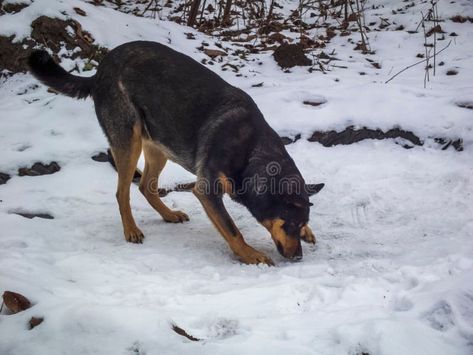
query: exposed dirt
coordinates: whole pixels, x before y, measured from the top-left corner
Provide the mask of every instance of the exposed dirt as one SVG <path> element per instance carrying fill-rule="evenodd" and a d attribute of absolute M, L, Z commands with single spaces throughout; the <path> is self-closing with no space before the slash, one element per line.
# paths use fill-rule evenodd
<path fill-rule="evenodd" d="M 379 129 L 372 129 L 365 127 L 356 130 L 352 125 L 339 132 L 333 130 L 325 132 L 317 131 L 312 134 L 308 141 L 313 142 L 318 142 L 324 146 L 329 147 L 337 145 L 348 145 L 367 139 L 378 139 L 376 140 L 401 138 L 415 146 L 422 146 L 424 143 L 417 135 L 410 131 L 406 131 L 398 128 L 394 128 L 384 132 Z M 456 139 L 442 138 L 437 137 L 432 139 L 437 143 L 442 145 L 442 150 L 446 150 L 451 146 L 458 151 L 463 151 L 463 140 L 460 138 Z M 403 144 L 404 148 L 409 149 L 414 147 L 408 144 Z"/>
<path fill-rule="evenodd" d="M 291 68 L 295 66 L 308 66 L 312 65 L 312 61 L 304 54 L 303 47 L 299 44 L 282 44 L 274 51 L 273 55 L 276 61 L 281 68 Z"/>
<path fill-rule="evenodd" d="M 461 101 L 463 102 L 458 102 L 455 104 L 459 107 L 469 109 L 473 109 L 473 101 Z"/>
<path fill-rule="evenodd" d="M 32 48 L 35 46 L 35 42 L 31 40 L 25 40 L 21 42 L 15 43 L 13 41 L 15 36 L 8 37 L 0 36 L 0 71 L 5 69 L 12 73 L 25 72 L 27 67 L 26 66 L 26 60 L 31 52 Z M 23 46 L 26 45 L 26 48 Z"/>
<path fill-rule="evenodd" d="M 25 168 L 20 168 L 18 171 L 18 175 L 21 176 L 36 176 L 52 174 L 60 170 L 60 165 L 56 162 L 52 162 L 48 164 L 47 165 L 40 162 L 38 162 L 33 164 L 31 168 L 23 167 Z"/>
<path fill-rule="evenodd" d="M 11 3 L 3 4 L 3 0 L 0 0 L 0 15 L 2 15 L 6 13 L 13 14 L 19 12 L 23 9 L 30 5 L 27 3 Z"/>
<path fill-rule="evenodd" d="M 296 134 L 293 138 L 285 136 L 280 137 L 284 145 L 287 145 L 293 143 L 297 141 L 301 138 L 301 134 Z"/>
<path fill-rule="evenodd" d="M 9 174 L 3 173 L 0 172 L 0 185 L 4 184 L 11 178 Z"/>
<path fill-rule="evenodd" d="M 26 61 L 33 48 L 38 46 L 48 48 L 52 50 L 56 60 L 59 59 L 57 54 L 64 46 L 68 51 L 78 47 L 81 49 L 71 54 L 72 59 L 79 57 L 100 62 L 108 50 L 95 44 L 93 38 L 87 31 L 83 30 L 79 22 L 71 19 L 64 20 L 42 16 L 33 21 L 31 25 L 32 29 L 31 37 L 20 42 L 14 43 L 14 36 L 8 37 L 0 36 L 0 46 L 2 49 L 0 52 L 0 70 L 5 69 L 13 73 L 22 72 L 27 72 L 27 66 Z M 74 33 L 70 34 L 67 30 L 67 27 L 73 28 Z"/>
<path fill-rule="evenodd" d="M 51 215 L 47 213 L 39 213 L 21 212 L 13 212 L 13 213 L 29 219 L 37 218 L 48 219 L 53 219 L 55 218 Z"/>
<path fill-rule="evenodd" d="M 308 140 L 312 142 L 318 142 L 327 147 L 330 147 L 336 145 L 346 145 L 358 142 L 367 139 L 378 139 L 378 140 L 390 138 L 402 138 L 420 147 L 423 143 L 414 133 L 397 128 L 391 129 L 385 132 L 379 129 L 372 129 L 364 127 L 360 129 L 355 129 L 352 125 L 339 132 L 333 130 L 325 132 L 318 131 L 314 132 Z"/>

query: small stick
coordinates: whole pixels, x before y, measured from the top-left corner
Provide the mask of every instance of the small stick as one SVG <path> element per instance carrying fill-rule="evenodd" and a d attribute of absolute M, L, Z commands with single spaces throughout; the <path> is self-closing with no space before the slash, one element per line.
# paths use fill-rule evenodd
<path fill-rule="evenodd" d="M 387 80 L 385 83 L 386 84 L 396 77 L 400 74 L 409 69 L 417 65 L 427 61 L 429 59 L 433 57 L 429 57 L 429 58 L 424 59 L 406 67 Z M 439 54 L 449 47 L 452 41 L 450 40 L 448 44 L 443 48 L 439 51 L 434 54 L 437 55 Z"/>

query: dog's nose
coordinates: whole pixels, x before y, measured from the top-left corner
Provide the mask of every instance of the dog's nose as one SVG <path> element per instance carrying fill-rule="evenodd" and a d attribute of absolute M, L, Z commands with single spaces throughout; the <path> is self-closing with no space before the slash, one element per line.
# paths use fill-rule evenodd
<path fill-rule="evenodd" d="M 303 256 L 302 249 L 301 245 L 299 244 L 298 248 L 295 254 L 291 259 L 293 261 L 298 261 L 302 260 Z"/>

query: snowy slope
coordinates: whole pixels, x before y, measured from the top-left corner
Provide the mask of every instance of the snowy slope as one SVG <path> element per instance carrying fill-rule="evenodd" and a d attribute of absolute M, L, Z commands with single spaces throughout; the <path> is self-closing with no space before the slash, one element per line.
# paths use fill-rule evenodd
<path fill-rule="evenodd" d="M 285 74 L 268 53 L 251 55 L 239 78 L 219 65 L 208 66 L 233 84 L 246 90 L 256 101 L 269 123 L 282 135 L 302 134 L 306 138 L 315 130 L 342 129 L 348 125 L 387 129 L 400 126 L 425 138 L 439 136 L 464 139 L 464 151 L 442 150 L 433 143 L 407 150 L 389 141 L 365 141 L 352 145 L 326 148 L 302 139 L 286 147 L 308 182 L 326 182 L 326 188 L 312 200 L 311 224 L 318 237 L 317 246 L 304 246 L 304 260 L 299 263 L 289 263 L 279 256 L 265 230 L 243 208 L 226 198 L 227 207 L 249 244 L 271 256 L 277 267 L 244 266 L 232 256 L 227 245 L 214 229 L 193 194 L 185 192 L 170 193 L 163 201 L 190 214 L 191 222 L 180 225 L 165 224 L 133 186 L 132 204 L 136 220 L 146 236 L 143 246 L 125 243 L 115 197 L 116 174 L 109 164 L 94 162 L 90 157 L 108 146 L 97 124 L 91 100 L 79 101 L 49 93 L 28 74 L 18 74 L 0 83 L 1 147 L 0 171 L 13 176 L 0 190 L 0 290 L 18 291 L 31 299 L 35 307 L 14 315 L 0 314 L 0 355 L 53 354 L 287 354 L 356 354 L 385 355 L 412 354 L 465 355 L 473 353 L 473 111 L 455 106 L 457 101 L 473 100 L 473 25 L 444 21 L 442 29 L 459 34 L 439 59 L 446 63 L 423 89 L 423 66 L 415 67 L 385 85 L 387 78 L 418 59 L 415 54 L 423 51 L 423 36 L 402 31 L 370 32 L 370 44 L 382 69 L 375 69 L 341 37 L 335 37 L 326 52 L 336 51 L 339 63 L 349 69 L 333 68 L 325 74 L 298 67 Z M 0 34 L 15 34 L 19 40 L 29 34 L 31 20 L 41 15 L 74 17 L 100 44 L 109 47 L 140 38 L 162 42 L 200 61 L 207 56 L 197 49 L 203 40 L 212 44 L 218 40 L 170 22 L 140 18 L 78 0 L 36 0 L 17 14 L 0 16 Z M 410 29 L 418 24 L 422 2 L 404 16 L 391 14 L 404 2 L 383 0 L 384 7 L 367 11 L 367 22 L 381 14 Z M 17 169 L 38 162 L 58 161 L 62 169 L 55 174 L 36 177 L 16 177 Z M 473 5 L 466 1 L 440 1 L 439 13 L 446 19 L 456 14 L 473 15 Z M 165 187 L 193 180 L 193 176 L 171 163 L 162 174 Z M 170 330 L 171 321 L 203 341 L 191 342 Z M 49 212 L 55 219 L 26 219 L 13 212 Z M 43 323 L 31 331 L 26 326 L 32 315 L 46 318 Z M 318 107 L 303 105 L 302 100 L 322 97 L 328 102 Z M 457 68 L 457 76 L 445 76 L 446 69 Z M 88 16 L 78 16 L 72 8 L 82 8 Z M 187 40 L 184 32 L 193 32 L 197 40 Z M 62 64 L 70 70 L 75 64 L 66 59 Z"/>

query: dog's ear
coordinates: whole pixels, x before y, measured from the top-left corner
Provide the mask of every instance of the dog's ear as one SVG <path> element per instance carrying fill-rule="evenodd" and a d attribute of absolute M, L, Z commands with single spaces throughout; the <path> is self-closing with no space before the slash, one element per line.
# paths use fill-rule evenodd
<path fill-rule="evenodd" d="M 320 183 L 318 184 L 306 184 L 305 187 L 306 191 L 310 197 L 311 196 L 317 194 L 325 185 L 324 183 Z"/>

